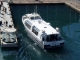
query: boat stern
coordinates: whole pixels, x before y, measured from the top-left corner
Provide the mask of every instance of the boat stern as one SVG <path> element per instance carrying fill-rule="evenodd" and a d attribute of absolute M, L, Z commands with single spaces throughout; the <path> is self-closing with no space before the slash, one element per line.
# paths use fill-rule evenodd
<path fill-rule="evenodd" d="M 64 45 L 64 40 L 60 41 L 56 41 L 50 42 L 44 42 L 44 49 L 48 49 L 53 48 L 63 47 Z"/>

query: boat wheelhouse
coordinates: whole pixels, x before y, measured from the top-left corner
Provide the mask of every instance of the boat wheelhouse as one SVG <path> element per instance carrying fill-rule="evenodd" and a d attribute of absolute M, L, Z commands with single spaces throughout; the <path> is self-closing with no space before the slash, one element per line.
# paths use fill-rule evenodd
<path fill-rule="evenodd" d="M 1 45 L 1 47 L 18 47 L 17 37 L 15 33 L 16 31 L 16 29 L 12 28 L 6 28 L 8 29 L 4 29 L 2 32 Z"/>
<path fill-rule="evenodd" d="M 61 47 L 64 45 L 64 41 L 61 36 L 58 28 L 53 28 L 50 23 L 44 21 L 39 14 L 35 13 L 30 13 L 32 14 L 26 14 L 22 16 L 22 21 L 27 33 L 28 33 L 29 37 L 32 38 L 33 41 L 35 42 L 41 47 L 45 49 L 48 48 Z"/>

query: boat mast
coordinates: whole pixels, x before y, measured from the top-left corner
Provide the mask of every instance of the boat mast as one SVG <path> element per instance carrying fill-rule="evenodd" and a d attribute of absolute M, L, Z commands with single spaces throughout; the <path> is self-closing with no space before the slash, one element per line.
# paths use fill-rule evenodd
<path fill-rule="evenodd" d="M 34 13 L 37 13 L 37 4 L 34 9 Z"/>
<path fill-rule="evenodd" d="M 56 25 L 57 27 L 57 22 L 58 10 L 58 4 L 55 10 L 57 10 L 54 12 L 56 12 L 55 16 L 56 14 L 55 18 L 56 20 L 55 23 L 56 21 Z"/>
<path fill-rule="evenodd" d="M 26 15 L 27 13 L 27 4 L 26 6 Z"/>
<path fill-rule="evenodd" d="M 47 22 L 48 20 L 48 4 L 47 6 Z"/>

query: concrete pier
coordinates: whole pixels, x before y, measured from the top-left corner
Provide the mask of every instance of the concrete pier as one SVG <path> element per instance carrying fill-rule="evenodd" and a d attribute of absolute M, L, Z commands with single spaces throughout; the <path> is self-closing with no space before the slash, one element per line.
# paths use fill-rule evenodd
<path fill-rule="evenodd" d="M 11 13 L 9 5 L 7 2 L 1 2 L 1 6 L 0 17 L 0 35 L 1 47 L 18 47 L 18 42 L 16 37 L 17 37 L 15 33 L 16 32 L 16 28 L 15 30 L 14 26 Z M 15 42 L 14 43 L 14 41 L 15 41 Z"/>
<path fill-rule="evenodd" d="M 66 1 L 68 2 L 63 2 L 68 6 L 69 6 L 74 9 L 78 11 L 80 14 L 80 1 L 75 2 L 73 1 Z"/>
<path fill-rule="evenodd" d="M 2 18 L 0 18 L 1 19 L 3 24 L 4 24 L 4 28 L 5 27 L 8 27 L 8 29 L 11 25 L 13 29 L 14 27 L 14 26 L 11 13 L 10 8 L 8 3 L 4 2 L 3 2 L 1 6 L 1 14 L 0 14 Z M 7 22 L 7 26 L 6 26 L 6 22 Z"/>
<path fill-rule="evenodd" d="M 1 37 L 1 32 L 5 30 L 3 29 L 10 28 L 14 28 L 14 26 L 13 21 L 11 15 L 12 17 L 11 13 L 10 8 L 8 3 L 4 2 L 1 3 L 0 18 L 0 39 Z"/>

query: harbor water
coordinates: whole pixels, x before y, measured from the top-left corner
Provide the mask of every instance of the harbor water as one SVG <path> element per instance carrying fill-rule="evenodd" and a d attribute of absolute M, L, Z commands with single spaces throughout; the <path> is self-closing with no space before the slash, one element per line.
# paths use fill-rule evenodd
<path fill-rule="evenodd" d="M 63 4 L 36 4 L 38 5 L 34 4 L 17 4 L 13 5 L 15 4 L 10 4 L 10 7 L 11 11 L 14 24 L 16 29 L 17 29 L 18 33 L 21 33 L 23 36 L 23 38 L 21 42 L 20 41 L 21 46 L 20 46 L 19 50 L 14 51 L 12 50 L 11 49 L 12 54 L 8 55 L 7 56 L 5 59 L 3 54 L 6 52 L 3 53 L 3 50 L 0 51 L 0 56 L 2 59 L 0 60 L 21 60 L 19 59 L 24 60 L 68 60 L 66 59 L 71 60 L 79 60 L 80 58 L 80 19 L 79 17 L 80 13 L 67 6 Z M 22 16 L 25 14 L 29 13 L 33 13 L 34 11 L 40 14 L 40 15 L 43 19 L 44 20 L 47 22 L 51 23 L 51 24 L 54 28 L 59 27 L 60 29 L 61 36 L 62 36 L 65 41 L 63 48 L 59 48 L 48 51 L 42 49 L 34 42 L 29 38 L 22 23 Z M 37 8 L 34 7 L 38 6 L 37 7 Z M 10 51 L 9 52 L 10 54 Z"/>

